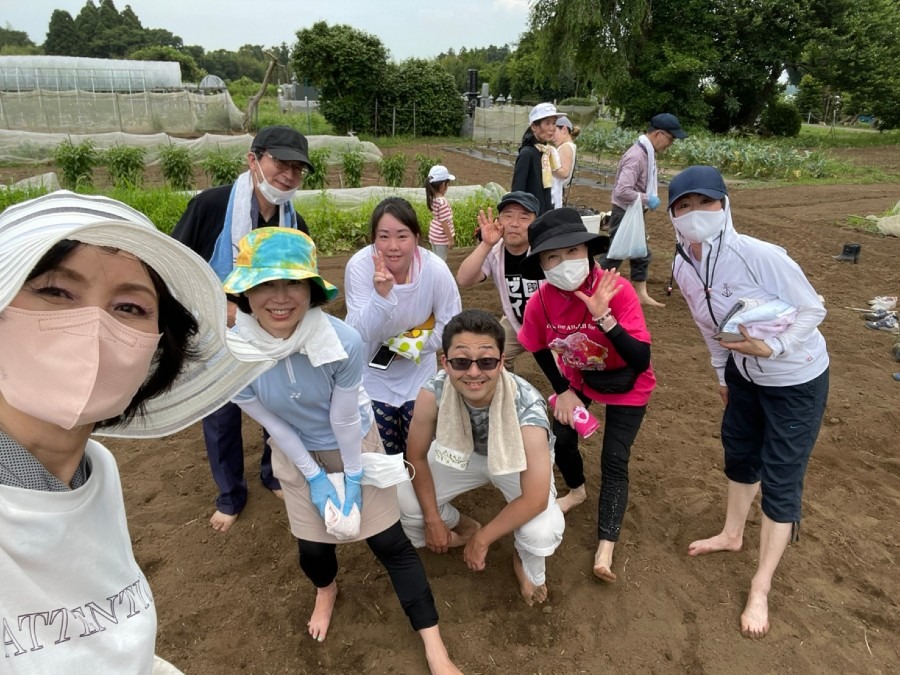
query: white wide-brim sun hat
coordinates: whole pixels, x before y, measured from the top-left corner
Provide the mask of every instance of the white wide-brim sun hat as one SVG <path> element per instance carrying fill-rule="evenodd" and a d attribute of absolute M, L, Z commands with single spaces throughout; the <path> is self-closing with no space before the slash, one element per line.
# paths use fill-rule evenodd
<path fill-rule="evenodd" d="M 196 319 L 199 329 L 192 346 L 197 355 L 195 359 L 186 361 L 181 372 L 168 390 L 145 402 L 143 411 L 126 424 L 98 429 L 97 435 L 132 438 L 151 438 L 175 433 L 216 410 L 275 363 L 249 345 L 240 345 L 241 353 L 230 349 L 226 341 L 226 299 L 219 280 L 206 261 L 184 245 L 159 231 L 146 216 L 122 203 L 106 197 L 81 195 L 66 191 L 58 191 L 9 207 L 0 214 L 0 313 L 4 310 L 23 286 L 30 272 L 47 252 L 59 241 L 69 239 L 92 245 L 113 247 L 135 255 L 158 273 L 172 294 Z M 52 392 L 48 392 L 48 405 L 52 400 Z"/>

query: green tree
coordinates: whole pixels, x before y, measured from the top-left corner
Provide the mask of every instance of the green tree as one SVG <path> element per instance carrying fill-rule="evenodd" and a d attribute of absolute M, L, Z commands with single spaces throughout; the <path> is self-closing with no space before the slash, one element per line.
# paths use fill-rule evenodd
<path fill-rule="evenodd" d="M 171 61 L 178 62 L 180 66 L 183 81 L 189 82 L 198 83 L 206 73 L 198 66 L 191 56 L 176 49 L 170 46 L 152 46 L 141 48 L 132 52 L 128 55 L 128 59 L 155 61 Z"/>
<path fill-rule="evenodd" d="M 300 80 L 306 79 L 320 90 L 321 111 L 340 134 L 350 130 L 367 131 L 373 128 L 374 110 L 372 104 L 383 84 L 387 71 L 388 51 L 377 37 L 347 25 L 330 26 L 325 22 L 317 22 L 310 28 L 298 31 L 292 55 L 293 68 Z"/>
<path fill-rule="evenodd" d="M 52 12 L 46 37 L 43 47 L 46 54 L 55 55 L 78 55 L 82 43 L 78 29 L 72 16 L 66 11 L 57 9 Z"/>
<path fill-rule="evenodd" d="M 384 86 L 378 100 L 379 112 L 378 130 L 383 133 L 392 128 L 394 122 L 398 133 L 426 136 L 450 136 L 459 134 L 465 111 L 464 104 L 453 77 L 440 64 L 420 59 L 409 59 L 398 65 L 390 64 Z M 392 115 L 396 108 L 396 120 Z"/>
<path fill-rule="evenodd" d="M 16 30 L 7 22 L 4 28 L 0 28 L 0 48 L 7 47 L 16 47 L 27 48 L 36 46 L 28 36 L 26 32 Z"/>

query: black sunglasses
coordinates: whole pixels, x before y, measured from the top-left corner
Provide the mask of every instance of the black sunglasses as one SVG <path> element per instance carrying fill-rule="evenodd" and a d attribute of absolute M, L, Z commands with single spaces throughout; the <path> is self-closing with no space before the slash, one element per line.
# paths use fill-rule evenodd
<path fill-rule="evenodd" d="M 486 357 L 476 359 L 472 359 L 461 357 L 456 357 L 447 360 L 454 371 L 468 371 L 473 363 L 477 364 L 480 371 L 491 371 L 497 368 L 500 362 L 500 358 Z"/>

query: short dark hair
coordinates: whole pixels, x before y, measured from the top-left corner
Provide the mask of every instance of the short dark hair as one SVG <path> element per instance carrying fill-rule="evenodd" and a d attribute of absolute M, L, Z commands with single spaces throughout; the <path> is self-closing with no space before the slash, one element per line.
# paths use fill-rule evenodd
<path fill-rule="evenodd" d="M 125 424 L 142 413 L 145 403 L 168 390 L 181 372 L 185 363 L 198 358 L 199 351 L 192 342 L 200 328 L 192 313 L 176 300 L 161 277 L 152 267 L 141 261 L 151 280 L 158 297 L 159 307 L 158 329 L 162 336 L 152 361 L 149 374 L 123 413 L 117 417 L 96 423 L 96 428 Z M 56 269 L 84 243 L 75 240 L 63 239 L 48 250 L 28 275 L 26 282 Z M 113 252 L 120 250 L 104 245 L 103 249 Z"/>
<path fill-rule="evenodd" d="M 325 290 L 317 283 L 311 280 L 307 280 L 310 288 L 310 308 L 322 306 L 328 302 Z M 252 314 L 249 301 L 245 293 L 234 296 L 229 296 L 236 304 L 239 310 L 248 315 Z"/>
<path fill-rule="evenodd" d="M 399 197 L 387 197 L 380 202 L 373 211 L 370 222 L 370 240 L 374 243 L 375 237 L 376 229 L 381 218 L 386 214 L 391 215 L 409 228 L 416 237 L 421 237 L 421 228 L 415 211 L 409 201 Z"/>
<path fill-rule="evenodd" d="M 454 337 L 459 334 L 465 332 L 489 336 L 494 339 L 501 354 L 504 352 L 505 332 L 499 321 L 489 312 L 479 309 L 467 309 L 454 316 L 444 327 L 442 335 L 442 348 L 445 354 L 449 351 Z"/>

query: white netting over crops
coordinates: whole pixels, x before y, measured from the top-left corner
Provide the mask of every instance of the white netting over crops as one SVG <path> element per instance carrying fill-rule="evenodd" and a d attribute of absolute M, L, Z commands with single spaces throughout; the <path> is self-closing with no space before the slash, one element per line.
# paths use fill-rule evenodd
<path fill-rule="evenodd" d="M 293 200 L 301 214 L 303 210 L 303 204 L 321 200 L 323 193 L 335 208 L 344 209 L 358 208 L 374 201 L 378 201 L 390 196 L 401 197 L 412 202 L 425 202 L 425 188 L 395 188 L 380 186 L 368 186 L 370 187 L 339 189 L 328 189 L 323 191 L 301 190 L 297 192 Z M 475 196 L 485 196 L 491 201 L 498 202 L 507 191 L 497 183 L 489 183 L 485 185 L 450 186 L 447 195 L 448 200 L 452 203 L 456 200 L 461 200 Z"/>
<path fill-rule="evenodd" d="M 52 160 L 54 150 L 64 139 L 70 139 L 75 145 L 89 139 L 99 151 L 117 146 L 140 147 L 146 149 L 145 164 L 156 164 L 159 159 L 159 146 L 180 145 L 188 148 L 198 157 L 214 152 L 220 151 L 244 154 L 249 150 L 253 135 L 247 134 L 234 136 L 207 134 L 195 139 L 175 138 L 164 133 L 148 134 L 131 134 L 118 132 L 91 134 L 39 133 L 0 130 L 0 163 L 17 164 L 30 164 L 45 163 Z M 332 136 L 308 136 L 310 149 L 326 147 L 330 149 L 329 162 L 340 162 L 342 153 L 352 150 L 359 150 L 366 162 L 381 161 L 382 153 L 373 143 L 361 141 L 356 137 Z"/>
<path fill-rule="evenodd" d="M 475 112 L 473 128 L 473 139 L 479 141 L 501 141 L 518 143 L 529 125 L 528 118 L 531 106 L 511 105 L 499 105 L 488 108 L 475 107 Z M 598 106 L 558 106 L 558 110 L 569 116 L 573 123 L 583 127 L 596 118 Z"/>
<path fill-rule="evenodd" d="M 242 113 L 234 104 L 228 92 L 206 95 L 184 91 L 168 92 L 143 91 L 135 93 L 95 92 L 79 90 L 62 91 L 35 90 L 19 92 L 0 91 L 0 129 L 37 132 L 90 134 L 116 131 L 138 134 L 148 134 L 164 129 L 171 133 L 187 135 L 213 131 L 223 132 L 240 130 L 242 126 Z"/>

